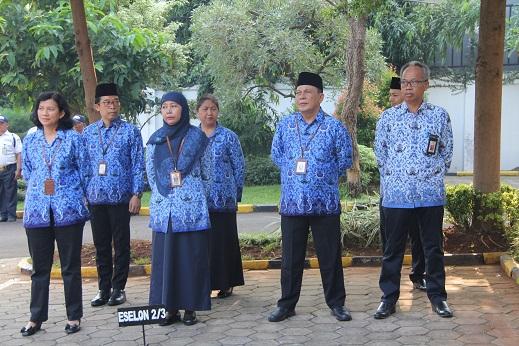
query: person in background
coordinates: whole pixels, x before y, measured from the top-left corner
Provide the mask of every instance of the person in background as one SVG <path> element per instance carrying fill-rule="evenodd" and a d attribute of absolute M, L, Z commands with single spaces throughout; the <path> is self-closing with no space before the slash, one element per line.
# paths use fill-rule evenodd
<path fill-rule="evenodd" d="M 81 251 L 84 222 L 90 217 L 85 202 L 85 180 L 84 176 L 85 152 L 83 141 L 75 131 L 71 130 L 73 126 L 67 102 L 61 94 L 54 92 L 44 92 L 37 97 L 32 114 L 32 121 L 38 127 L 37 131 L 25 137 L 23 151 L 23 176 L 27 184 L 23 221 L 28 241 L 29 250 L 32 260 L 30 320 L 21 330 L 22 336 L 29 336 L 39 331 L 43 322 L 47 321 L 48 317 L 49 285 L 54 253 L 54 244 L 57 243 L 64 287 L 67 322 L 65 328 L 67 335 L 80 331 L 80 321 L 83 315 L 81 265 Z"/>
<path fill-rule="evenodd" d="M 9 123 L 8 118 L 4 115 L 0 115 L 0 222 L 16 222 L 16 217 L 17 195 L 18 180 L 21 176 L 21 160 L 22 144 L 20 138 L 17 134 L 9 132 Z"/>
<path fill-rule="evenodd" d="M 210 240 L 211 286 L 212 290 L 219 290 L 217 298 L 225 298 L 231 295 L 234 287 L 244 285 L 244 281 L 241 256 L 239 244 L 236 217 L 237 203 L 241 201 L 245 172 L 245 166 L 243 152 L 237 135 L 232 131 L 218 124 L 219 108 L 218 100 L 212 95 L 208 94 L 203 96 L 198 100 L 196 109 L 202 131 L 209 137 L 209 147 L 206 152 L 212 164 L 214 174 L 210 177 L 208 189 L 209 193 L 208 203 L 210 219 L 212 227 Z"/>
<path fill-rule="evenodd" d="M 81 134 L 86 126 L 87 124 L 86 117 L 83 115 L 77 114 L 72 117 L 72 118 L 74 126 L 73 127 L 75 131 Z"/>
<path fill-rule="evenodd" d="M 149 184 L 151 188 L 150 211 L 150 227 L 152 231 L 152 264 L 149 299 L 150 305 L 163 304 L 167 310 L 166 321 L 160 325 L 164 326 L 181 321 L 180 310 L 185 310 L 182 320 L 186 326 L 197 323 L 196 311 L 211 310 L 210 294 L 211 290 L 209 260 L 210 222 L 207 201 L 206 181 L 211 177 L 209 155 L 204 155 L 208 140 L 202 130 L 189 124 L 189 108 L 186 98 L 179 92 L 167 92 L 162 96 L 160 109 L 164 125 L 149 138 L 146 151 L 146 167 Z"/>
<path fill-rule="evenodd" d="M 411 241 L 412 263 L 411 271 L 409 276 L 414 288 L 422 291 L 426 291 L 425 272 L 425 261 L 424 254 L 420 238 L 419 231 L 418 222 L 416 222 L 414 227 L 409 230 L 409 237 Z M 394 107 L 400 104 L 404 101 L 404 96 L 401 90 L 401 83 L 399 77 L 392 77 L 389 92 L 389 100 L 392 107 Z M 381 191 L 381 197 L 379 206 L 380 212 L 380 231 L 382 247 L 382 251 L 384 251 L 386 240 L 384 232 L 384 208 L 382 205 L 382 188 Z"/>
<path fill-rule="evenodd" d="M 375 136 L 375 153 L 379 167 L 383 194 L 385 246 L 379 285 L 383 293 L 380 304 L 374 315 L 374 319 L 385 319 L 395 312 L 395 306 L 400 293 L 401 270 L 408 233 L 418 225 L 420 237 L 425 255 L 426 281 L 426 291 L 434 312 L 443 317 L 452 317 L 453 313 L 447 303 L 447 293 L 445 289 L 445 276 L 442 229 L 445 199 L 444 176 L 450 166 L 453 150 L 453 138 L 450 117 L 444 109 L 424 101 L 424 94 L 429 86 L 430 71 L 427 65 L 413 60 L 401 68 L 401 84 L 404 95 L 404 102 L 383 112 L 377 124 Z"/>
<path fill-rule="evenodd" d="M 142 204 L 140 200 L 144 187 L 144 159 L 142 138 L 139 129 L 134 125 L 123 121 L 119 115 L 120 103 L 116 85 L 111 82 L 97 85 L 95 95 L 95 108 L 101 114 L 101 119 L 91 124 L 85 128 L 83 135 L 89 159 L 88 164 L 87 200 L 90 207 L 93 239 L 96 250 L 96 260 L 99 290 L 97 294 L 91 301 L 91 305 L 95 307 L 107 304 L 112 306 L 122 304 L 126 301 L 125 288 L 129 271 L 130 257 L 130 215 L 138 213 Z M 114 250 L 114 256 L 112 259 L 112 241 Z"/>
<path fill-rule="evenodd" d="M 339 321 L 348 321 L 352 318 L 350 313 L 344 306 L 346 296 L 345 292 L 341 253 L 340 219 L 341 207 L 339 196 L 339 178 L 352 164 L 352 146 L 349 132 L 341 122 L 325 113 L 320 106 L 324 99 L 322 78 L 318 75 L 308 72 L 301 72 L 298 77 L 296 91 L 296 106 L 298 111 L 283 118 L 277 126 L 272 145 L 271 158 L 281 171 L 281 191 L 280 206 L 282 239 L 281 296 L 277 303 L 277 307 L 267 319 L 271 322 L 278 322 L 295 315 L 295 307 L 299 299 L 302 281 L 309 228 L 311 229 L 319 264 L 325 298 L 332 315 Z"/>

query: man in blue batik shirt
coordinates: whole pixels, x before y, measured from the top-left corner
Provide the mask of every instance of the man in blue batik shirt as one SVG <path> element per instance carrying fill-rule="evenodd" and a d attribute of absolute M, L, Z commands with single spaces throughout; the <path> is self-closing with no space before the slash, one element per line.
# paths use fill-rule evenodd
<path fill-rule="evenodd" d="M 375 152 L 378 162 L 382 186 L 386 243 L 385 247 L 379 284 L 383 294 L 380 304 L 374 316 L 376 320 L 386 318 L 393 314 L 400 294 L 401 268 L 409 229 L 418 226 L 426 263 L 426 290 L 434 312 L 443 317 L 452 317 L 453 314 L 446 301 L 445 278 L 442 227 L 445 199 L 444 176 L 450 165 L 453 148 L 452 130 L 449 115 L 443 108 L 424 102 L 424 94 L 429 85 L 429 69 L 425 64 L 414 61 L 403 66 L 401 70 L 401 85 L 404 96 L 404 102 L 383 112 L 377 124 L 375 139 Z"/>
<path fill-rule="evenodd" d="M 282 240 L 281 297 L 278 301 L 276 310 L 271 313 L 268 320 L 272 322 L 278 322 L 294 315 L 300 294 L 309 228 L 311 228 L 321 274 L 326 303 L 337 320 L 344 321 L 351 320 L 351 313 L 344 307 L 345 297 L 344 279 L 341 258 L 340 219 L 341 208 L 338 185 L 339 177 L 352 165 L 352 153 L 351 140 L 348 132 L 341 122 L 325 113 L 320 106 L 324 98 L 322 80 L 319 75 L 303 71 L 298 78 L 296 92 L 296 104 L 298 111 L 283 118 L 278 124 L 273 141 L 271 153 L 272 159 L 281 170 L 281 196 L 280 205 Z"/>
<path fill-rule="evenodd" d="M 140 201 L 144 185 L 144 161 L 142 137 L 137 127 L 120 119 L 119 115 L 120 105 L 116 84 L 98 84 L 96 91 L 95 108 L 101 114 L 101 119 L 85 128 L 83 135 L 89 157 L 87 175 L 87 199 L 90 207 L 93 238 L 96 249 L 96 262 L 98 274 L 99 291 L 91 302 L 91 306 L 112 305 L 118 305 L 126 302 L 125 287 L 129 271 L 130 255 L 130 215 L 138 213 L 141 205 Z M 112 260 L 112 240 L 114 249 L 114 257 Z"/>

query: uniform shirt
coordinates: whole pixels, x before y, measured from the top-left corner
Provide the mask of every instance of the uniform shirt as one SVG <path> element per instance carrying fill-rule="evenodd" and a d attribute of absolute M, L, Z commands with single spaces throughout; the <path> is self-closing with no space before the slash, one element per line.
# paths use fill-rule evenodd
<path fill-rule="evenodd" d="M 217 125 L 214 132 L 209 138 L 209 147 L 206 152 L 212 165 L 212 174 L 209 178 L 208 185 L 209 197 L 208 201 L 209 211 L 214 212 L 225 212 L 236 211 L 237 206 L 237 202 L 241 201 L 241 197 L 244 183 L 245 168 L 243 152 L 237 135 L 232 131 L 224 127 Z"/>
<path fill-rule="evenodd" d="M 160 165 L 164 167 L 163 171 L 171 171 L 173 168 L 173 163 L 171 157 L 163 162 L 155 162 L 155 150 L 158 145 L 148 144 L 146 150 L 146 168 L 148 180 L 152 192 L 150 200 L 150 221 L 149 226 L 153 231 L 162 233 L 173 232 L 204 231 L 211 228 L 207 203 L 207 198 L 208 192 L 206 189 L 207 184 L 202 181 L 211 176 L 211 170 L 210 155 L 205 154 L 194 163 L 188 175 L 182 177 L 182 185 L 179 187 L 171 188 L 167 197 L 162 195 L 157 188 L 157 179 L 162 179 L 169 180 L 170 178 L 168 174 L 162 177 L 157 177 L 155 171 L 155 166 Z M 193 127 L 188 130 L 186 136 L 195 136 L 195 131 L 201 131 L 197 128 Z"/>
<path fill-rule="evenodd" d="M 272 144 L 271 155 L 273 161 L 281 170 L 281 187 L 280 214 L 287 216 L 310 215 L 336 215 L 341 213 L 338 184 L 338 179 L 352 164 L 352 151 L 351 140 L 348 132 L 341 122 L 325 113 L 321 109 L 311 124 L 305 122 L 301 113 L 297 112 L 284 117 L 278 124 Z M 297 160 L 301 158 L 301 146 L 303 146 L 304 157 L 307 161 L 307 169 L 306 174 L 296 174 L 295 168 Z"/>
<path fill-rule="evenodd" d="M 107 129 L 101 119 L 85 128 L 83 135 L 86 144 L 88 155 L 87 180 L 87 197 L 89 204 L 95 205 L 104 204 L 112 205 L 128 203 L 131 197 L 142 192 L 144 188 L 144 160 L 142 138 L 140 132 L 137 127 L 118 118 L 112 122 Z M 106 175 L 99 175 L 99 164 L 103 160 L 106 164 Z M 106 152 L 103 156 L 103 148 L 106 148 Z M 102 139 L 102 146 L 100 142 L 100 135 Z"/>
<path fill-rule="evenodd" d="M 445 204 L 444 176 L 450 166 L 453 150 L 453 138 L 450 119 L 448 114 L 443 108 L 424 102 L 416 113 L 411 113 L 405 102 L 383 112 L 377 124 L 375 140 L 375 152 L 379 167 L 383 194 L 382 206 L 390 208 L 410 208 L 440 206 Z M 431 136 L 437 136 L 438 140 L 435 154 L 427 154 L 429 144 Z"/>
<path fill-rule="evenodd" d="M 19 136 L 6 130 L 4 134 L 0 135 L 0 166 L 4 166 L 18 163 L 16 162 L 16 154 L 22 153 L 22 144 Z"/>
<path fill-rule="evenodd" d="M 27 185 L 26 192 L 23 221 L 26 228 L 35 228 L 50 227 L 50 210 L 52 209 L 55 227 L 62 227 L 84 222 L 88 219 L 89 215 L 85 202 L 85 180 L 82 168 L 85 164 L 85 150 L 83 141 L 74 130 L 58 130 L 56 138 L 52 143 L 48 144 L 41 129 L 25 137 L 22 155 L 23 161 L 22 173 Z M 50 177 L 54 180 L 55 193 L 51 195 L 44 194 L 44 181 Z M 46 161 L 52 163 L 50 175 L 44 157 L 46 153 Z"/>

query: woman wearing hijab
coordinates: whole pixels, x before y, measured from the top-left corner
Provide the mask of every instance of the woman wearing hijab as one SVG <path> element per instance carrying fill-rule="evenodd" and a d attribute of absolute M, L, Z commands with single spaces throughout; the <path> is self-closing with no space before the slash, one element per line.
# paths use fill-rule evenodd
<path fill-rule="evenodd" d="M 217 297 L 222 298 L 229 297 L 233 291 L 233 287 L 244 285 L 244 280 L 238 236 L 236 216 L 237 204 L 241 199 L 244 182 L 244 172 L 245 168 L 243 154 L 238 137 L 234 132 L 218 124 L 219 106 L 218 100 L 212 95 L 208 94 L 201 97 L 197 104 L 197 114 L 200 121 L 202 130 L 210 140 L 206 155 L 210 156 L 214 174 L 210 176 L 208 191 L 209 195 L 208 203 L 212 228 L 210 245 L 211 281 L 212 290 L 219 290 Z"/>
<path fill-rule="evenodd" d="M 161 99 L 161 112 L 164 122 L 163 126 L 150 137 L 147 147 L 146 167 L 149 184 L 152 191 L 150 203 L 150 227 L 153 231 L 152 244 L 152 270 L 150 286 L 150 304 L 164 304 L 168 312 L 166 320 L 162 325 L 168 325 L 181 320 L 179 310 L 185 310 L 182 320 L 185 325 L 192 325 L 197 322 L 196 311 L 210 310 L 209 231 L 211 227 L 208 212 L 206 192 L 204 188 L 203 177 L 209 177 L 210 164 L 203 159 L 208 140 L 203 131 L 189 124 L 189 107 L 184 96 L 177 92 L 167 92 Z"/>

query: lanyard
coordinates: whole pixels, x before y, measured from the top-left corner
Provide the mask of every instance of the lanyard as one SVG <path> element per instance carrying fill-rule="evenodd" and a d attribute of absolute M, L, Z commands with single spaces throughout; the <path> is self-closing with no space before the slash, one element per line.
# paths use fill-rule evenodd
<path fill-rule="evenodd" d="M 166 136 L 166 137 L 168 148 L 172 158 L 174 166 L 174 171 L 177 171 L 177 162 L 178 164 L 179 157 L 182 151 L 184 143 L 184 139 L 186 138 L 182 138 L 182 140 L 180 144 L 179 150 L 178 150 L 176 158 L 174 156 L 171 145 L 170 140 L 168 136 Z"/>
<path fill-rule="evenodd" d="M 47 158 L 47 152 L 46 148 L 45 139 L 42 147 L 42 153 L 44 162 L 48 169 L 49 174 L 49 178 L 51 176 L 52 164 L 54 160 L 55 156 L 59 149 L 61 145 L 62 141 L 60 138 L 58 143 L 56 147 L 52 153 L 52 156 L 51 154 L 48 161 Z"/>
<path fill-rule="evenodd" d="M 108 149 L 113 142 L 115 138 L 120 126 L 114 126 L 116 127 L 114 132 L 106 146 L 104 145 L 102 137 L 100 128 L 98 127 L 99 142 L 102 149 L 102 156 L 104 157 Z"/>
<path fill-rule="evenodd" d="M 299 143 L 301 151 L 301 158 L 304 158 L 304 151 L 308 150 L 309 146 L 311 142 L 314 138 L 320 129 L 321 124 L 320 122 L 316 130 L 310 137 L 306 145 L 307 146 L 303 146 L 297 117 L 296 116 L 295 123 L 298 135 Z"/>

